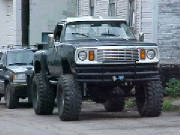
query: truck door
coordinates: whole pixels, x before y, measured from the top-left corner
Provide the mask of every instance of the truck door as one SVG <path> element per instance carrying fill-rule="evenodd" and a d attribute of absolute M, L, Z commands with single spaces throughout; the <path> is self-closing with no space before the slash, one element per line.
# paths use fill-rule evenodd
<path fill-rule="evenodd" d="M 56 76 L 57 74 L 58 76 L 59 67 L 60 59 L 59 55 L 60 57 L 60 53 L 59 48 L 61 44 L 60 42 L 61 42 L 60 40 L 61 34 L 63 27 L 63 25 L 59 24 L 58 24 L 55 29 L 54 34 L 54 43 L 50 48 L 49 46 L 48 57 L 48 65 L 49 71 L 51 74 Z"/>

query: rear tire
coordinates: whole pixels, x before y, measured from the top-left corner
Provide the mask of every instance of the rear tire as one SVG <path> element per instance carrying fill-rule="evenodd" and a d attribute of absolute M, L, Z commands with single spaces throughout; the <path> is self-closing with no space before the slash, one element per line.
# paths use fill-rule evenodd
<path fill-rule="evenodd" d="M 33 100 L 33 107 L 36 114 L 41 115 L 47 115 L 52 114 L 54 108 L 55 96 L 55 92 L 49 87 L 49 83 L 45 76 L 44 74 L 44 76 L 40 73 L 36 74 L 35 73 L 33 80 L 32 86 Z"/>
<path fill-rule="evenodd" d="M 82 98 L 82 94 L 78 84 L 75 80 L 73 76 L 71 75 L 61 75 L 58 83 L 57 98 L 58 102 L 58 106 L 59 118 L 63 121 L 74 121 L 79 119 L 79 115 L 81 110 Z"/>
<path fill-rule="evenodd" d="M 5 90 L 5 95 L 6 107 L 9 109 L 15 109 L 17 107 L 18 99 L 16 95 L 15 88 L 9 84 L 7 84 Z"/>
<path fill-rule="evenodd" d="M 163 98 L 163 89 L 161 81 L 149 81 L 151 82 L 147 82 L 142 86 L 137 86 L 136 89 L 136 101 L 137 107 L 139 112 L 142 117 L 157 117 L 161 114 L 162 110 Z"/>
<path fill-rule="evenodd" d="M 27 78 L 27 93 L 28 101 L 28 105 L 32 107 L 33 103 L 32 96 L 32 79 L 30 79 L 29 75 Z"/>
<path fill-rule="evenodd" d="M 123 97 L 112 97 L 112 98 L 107 100 L 104 104 L 104 107 L 106 111 L 111 112 L 118 112 L 123 111 L 125 104 L 125 98 Z"/>

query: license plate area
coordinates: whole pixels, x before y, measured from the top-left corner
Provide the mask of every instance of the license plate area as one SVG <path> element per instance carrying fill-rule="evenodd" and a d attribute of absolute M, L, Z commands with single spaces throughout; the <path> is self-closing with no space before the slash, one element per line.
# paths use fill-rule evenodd
<path fill-rule="evenodd" d="M 117 76 L 112 76 L 112 79 L 114 82 L 119 81 L 124 81 L 125 80 L 125 76 L 123 75 L 119 75 Z"/>

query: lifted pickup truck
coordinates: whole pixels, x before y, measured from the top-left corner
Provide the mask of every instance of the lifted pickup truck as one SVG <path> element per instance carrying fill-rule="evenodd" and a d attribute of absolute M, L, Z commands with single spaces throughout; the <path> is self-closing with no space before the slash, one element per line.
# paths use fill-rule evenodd
<path fill-rule="evenodd" d="M 163 95 L 163 91 L 160 79 L 158 66 L 159 60 L 159 55 L 158 46 L 154 43 L 145 43 L 141 40 L 137 40 L 131 30 L 128 26 L 126 21 L 121 19 L 115 18 L 89 17 L 83 17 L 79 18 L 68 18 L 58 23 L 53 34 L 49 35 L 49 42 L 45 49 L 36 52 L 34 56 L 34 75 L 32 83 L 33 99 L 33 104 L 35 113 L 40 115 L 51 114 L 53 111 L 55 98 L 57 94 L 58 110 L 60 119 L 65 121 L 74 120 L 78 120 L 81 109 L 82 100 L 87 98 L 99 103 L 102 103 L 107 111 L 122 111 L 124 107 L 125 97 L 135 96 L 138 110 L 141 116 L 153 117 L 160 116 L 162 109 Z M 143 39 L 142 35 L 139 39 Z"/>

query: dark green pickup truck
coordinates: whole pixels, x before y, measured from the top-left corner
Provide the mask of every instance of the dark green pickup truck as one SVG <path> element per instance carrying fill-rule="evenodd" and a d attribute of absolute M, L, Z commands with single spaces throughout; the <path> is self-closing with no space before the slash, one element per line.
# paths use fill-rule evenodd
<path fill-rule="evenodd" d="M 37 51 L 34 56 L 34 75 L 32 83 L 33 95 L 33 104 L 36 115 L 37 114 L 43 115 L 52 113 L 54 106 L 55 99 L 57 96 L 59 115 L 60 119 L 65 121 L 74 120 L 78 120 L 81 109 L 82 100 L 86 99 L 90 99 L 98 103 L 102 103 L 107 111 L 122 111 L 124 107 L 125 99 L 127 97 L 135 96 L 138 110 L 141 116 L 153 117 L 160 116 L 162 109 L 163 91 L 160 79 L 159 70 L 159 53 L 158 46 L 154 43 L 146 43 L 142 41 L 143 37 L 141 34 L 140 41 L 136 39 L 132 31 L 125 20 L 116 18 L 90 17 L 83 17 L 79 18 L 68 18 L 58 23 L 54 31 L 54 34 L 49 35 L 48 45 L 44 47 L 45 49 Z"/>

